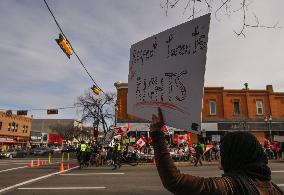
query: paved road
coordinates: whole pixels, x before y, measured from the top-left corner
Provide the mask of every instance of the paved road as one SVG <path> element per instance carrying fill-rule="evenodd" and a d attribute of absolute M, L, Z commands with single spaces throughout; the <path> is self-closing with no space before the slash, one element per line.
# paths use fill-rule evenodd
<path fill-rule="evenodd" d="M 65 194 L 72 195 L 78 194 L 82 195 L 87 194 L 123 194 L 127 195 L 144 194 L 157 194 L 166 195 L 171 194 L 163 188 L 155 167 L 153 165 L 123 166 L 121 169 L 113 171 L 110 167 L 94 167 L 81 170 L 75 169 L 69 171 L 62 174 L 58 174 L 59 164 L 46 165 L 30 169 L 24 164 L 17 164 L 20 163 L 27 163 L 28 160 L 21 159 L 23 160 L 0 160 L 0 193 L 14 195 L 32 195 L 30 194 L 48 195 L 52 193 L 54 195 Z M 203 167 L 183 166 L 178 167 L 185 173 L 195 175 L 208 177 L 213 176 L 221 176 L 222 172 L 218 169 L 216 165 L 208 165 Z M 281 187 L 284 191 L 284 162 L 278 163 L 269 163 L 272 170 L 272 177 L 274 182 L 281 185 Z M 13 169 L 17 167 L 23 167 L 25 168 Z M 59 162 L 61 159 L 55 159 Z M 12 170 L 4 171 L 8 169 L 12 169 Z"/>

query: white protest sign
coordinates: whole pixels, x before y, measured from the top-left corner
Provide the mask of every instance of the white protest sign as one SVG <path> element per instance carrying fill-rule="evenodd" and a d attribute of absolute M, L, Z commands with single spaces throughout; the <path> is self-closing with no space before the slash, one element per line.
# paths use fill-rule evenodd
<path fill-rule="evenodd" d="M 210 18 L 210 14 L 208 14 L 172 28 L 139 42 L 131 46 L 129 66 L 127 112 L 130 114 L 142 119 L 151 120 L 152 114 L 156 114 L 159 106 L 162 110 L 166 125 L 180 129 L 187 130 L 199 130 L 200 128 L 205 69 L 208 35 Z"/>
<path fill-rule="evenodd" d="M 284 136 L 274 135 L 274 139 L 272 140 L 279 142 L 284 142 Z"/>

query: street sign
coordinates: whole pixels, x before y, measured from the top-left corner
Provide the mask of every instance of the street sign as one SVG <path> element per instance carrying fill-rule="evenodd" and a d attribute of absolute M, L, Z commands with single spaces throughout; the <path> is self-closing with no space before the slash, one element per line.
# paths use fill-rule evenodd
<path fill-rule="evenodd" d="M 208 35 L 209 30 L 210 14 L 208 14 L 177 26 L 141 41 L 131 46 L 129 66 L 128 85 L 127 113 L 146 120 L 151 120 L 152 114 L 157 113 L 157 108 L 161 107 L 166 125 L 180 129 L 187 130 L 192 130 L 196 131 L 200 129 L 203 91 Z"/>

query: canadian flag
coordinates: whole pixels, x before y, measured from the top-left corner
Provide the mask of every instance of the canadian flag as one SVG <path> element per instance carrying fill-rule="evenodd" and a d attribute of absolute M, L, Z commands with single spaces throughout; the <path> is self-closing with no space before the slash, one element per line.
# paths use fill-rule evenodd
<path fill-rule="evenodd" d="M 165 124 L 164 126 L 164 130 L 163 128 L 165 134 L 168 134 L 168 128 Z"/>
<path fill-rule="evenodd" d="M 213 145 L 209 144 L 207 145 L 206 146 L 205 151 L 202 153 L 204 154 L 209 151 L 209 150 L 213 148 Z"/>
<path fill-rule="evenodd" d="M 182 144 L 187 142 L 187 135 L 178 135 L 178 145 Z"/>
<path fill-rule="evenodd" d="M 136 147 L 139 149 L 140 149 L 146 144 L 146 140 L 145 137 L 141 137 L 136 143 Z"/>
<path fill-rule="evenodd" d="M 129 132 L 131 127 L 129 122 L 127 126 L 128 127 L 119 127 L 117 131 L 117 134 L 120 135 L 125 135 Z"/>
<path fill-rule="evenodd" d="M 178 138 L 177 142 L 178 140 L 177 144 L 179 145 L 185 143 L 189 144 L 190 140 L 190 138 L 191 134 L 189 132 L 188 134 L 180 135 L 179 134 L 177 138 Z"/>

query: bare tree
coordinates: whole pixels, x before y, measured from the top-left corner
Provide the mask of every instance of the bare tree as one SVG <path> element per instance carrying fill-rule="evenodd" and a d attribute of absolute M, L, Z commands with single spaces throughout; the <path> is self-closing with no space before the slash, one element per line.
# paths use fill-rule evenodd
<path fill-rule="evenodd" d="M 58 124 L 60 123 L 52 125 L 49 127 L 53 130 L 52 131 L 59 133 L 62 137 L 62 138 L 68 142 L 69 141 L 73 141 L 74 138 L 78 139 L 78 137 L 82 134 L 81 130 L 77 127 L 73 127 L 75 126 L 72 124 Z"/>
<path fill-rule="evenodd" d="M 241 35 L 245 38 L 245 28 L 267 28 L 271 29 L 282 28 L 277 22 L 273 25 L 262 25 L 259 20 L 257 16 L 253 11 L 248 8 L 253 3 L 252 0 L 161 0 L 160 6 L 166 11 L 166 15 L 168 15 L 169 9 L 175 8 L 180 5 L 183 6 L 183 15 L 189 11 L 189 15 L 188 19 L 193 19 L 198 16 L 208 13 L 214 13 L 216 20 L 220 21 L 220 15 L 225 15 L 230 18 L 233 15 L 237 15 L 241 21 L 241 25 L 239 30 L 234 30 L 234 33 L 239 36 Z"/>
<path fill-rule="evenodd" d="M 99 95 L 95 95 L 92 91 L 88 90 L 90 91 L 85 92 L 82 96 L 78 97 L 75 106 L 78 107 L 78 111 L 82 113 L 82 121 L 89 122 L 93 122 L 93 127 L 103 126 L 102 127 L 105 134 L 109 129 L 110 124 L 113 123 L 114 117 L 115 101 L 116 95 L 113 93 L 102 93 Z"/>

